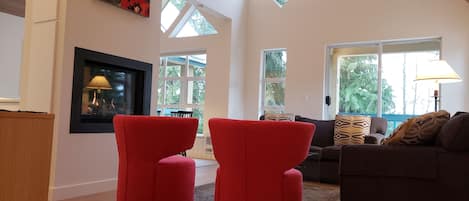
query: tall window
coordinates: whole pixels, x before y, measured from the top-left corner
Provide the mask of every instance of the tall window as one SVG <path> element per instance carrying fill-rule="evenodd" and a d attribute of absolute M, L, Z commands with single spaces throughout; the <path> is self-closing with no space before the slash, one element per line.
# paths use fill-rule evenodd
<path fill-rule="evenodd" d="M 158 90 L 158 114 L 165 116 L 170 116 L 172 111 L 192 111 L 194 117 L 199 119 L 198 133 L 203 135 L 203 108 L 205 100 L 205 86 L 206 54 L 201 54 L 197 55 L 173 56 L 161 57 Z"/>
<path fill-rule="evenodd" d="M 178 38 L 187 37 L 205 36 L 210 35 L 219 34 L 215 28 L 207 19 L 196 6 L 193 1 L 181 0 L 162 0 L 161 23 L 161 31 L 165 33 L 170 30 L 169 36 Z M 179 18 L 179 21 L 176 21 L 181 14 L 183 16 Z"/>
<path fill-rule="evenodd" d="M 261 84 L 260 114 L 267 112 L 280 113 L 284 112 L 285 86 L 286 73 L 287 53 L 286 49 L 277 49 L 275 50 L 265 50 L 263 54 L 263 62 Z"/>
<path fill-rule="evenodd" d="M 329 112 L 329 118 L 333 118 L 335 114 L 358 114 L 385 117 L 388 121 L 390 131 L 403 121 L 413 116 L 434 111 L 434 101 L 431 97 L 433 94 L 434 84 L 430 82 L 415 82 L 417 71 L 422 68 L 431 60 L 438 60 L 440 56 L 440 39 L 426 39 L 424 40 L 387 41 L 367 44 L 349 45 L 331 48 L 328 82 L 329 92 L 331 103 L 327 108 Z"/>

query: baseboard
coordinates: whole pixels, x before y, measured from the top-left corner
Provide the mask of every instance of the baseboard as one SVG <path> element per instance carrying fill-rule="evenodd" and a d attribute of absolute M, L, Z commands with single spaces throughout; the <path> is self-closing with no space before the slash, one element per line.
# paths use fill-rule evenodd
<path fill-rule="evenodd" d="M 115 190 L 117 189 L 117 178 L 108 179 L 77 184 L 67 185 L 52 187 L 53 195 L 52 200 L 55 201 L 79 197 L 104 192 Z"/>

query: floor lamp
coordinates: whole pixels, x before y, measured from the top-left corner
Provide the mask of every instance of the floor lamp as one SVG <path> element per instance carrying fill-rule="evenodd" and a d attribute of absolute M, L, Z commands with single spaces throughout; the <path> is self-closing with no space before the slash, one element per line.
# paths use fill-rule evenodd
<path fill-rule="evenodd" d="M 462 81 L 460 77 L 450 66 L 445 60 L 434 60 L 436 61 L 431 61 L 427 63 L 418 70 L 416 78 L 416 81 L 432 81 L 435 83 L 433 96 L 435 103 L 434 108 L 435 106 L 435 113 L 438 109 L 438 105 L 440 96 L 439 91 L 439 84 L 443 83 L 447 83 L 458 82 Z"/>

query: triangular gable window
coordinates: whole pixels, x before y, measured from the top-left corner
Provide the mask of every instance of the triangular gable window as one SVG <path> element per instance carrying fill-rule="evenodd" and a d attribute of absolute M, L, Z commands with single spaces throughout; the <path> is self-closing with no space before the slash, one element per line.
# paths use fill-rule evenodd
<path fill-rule="evenodd" d="M 282 8 L 288 1 L 289 0 L 274 0 L 278 6 Z"/>
<path fill-rule="evenodd" d="M 218 34 L 217 30 L 214 27 L 200 12 L 200 11 L 194 8 L 192 13 L 189 19 L 188 18 L 184 25 L 176 35 L 176 38 L 187 37 L 201 36 L 208 35 Z"/>
<path fill-rule="evenodd" d="M 162 5 L 163 9 L 161 13 L 161 31 L 166 32 L 180 14 L 186 3 L 186 0 L 165 0 Z"/>

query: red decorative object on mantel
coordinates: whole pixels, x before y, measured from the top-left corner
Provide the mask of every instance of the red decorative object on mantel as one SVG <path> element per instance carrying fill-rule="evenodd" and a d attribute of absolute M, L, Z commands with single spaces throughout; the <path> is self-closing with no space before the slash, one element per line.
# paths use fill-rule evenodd
<path fill-rule="evenodd" d="M 124 9 L 127 10 L 131 11 L 142 16 L 149 17 L 150 13 L 150 0 L 104 0 Z"/>

